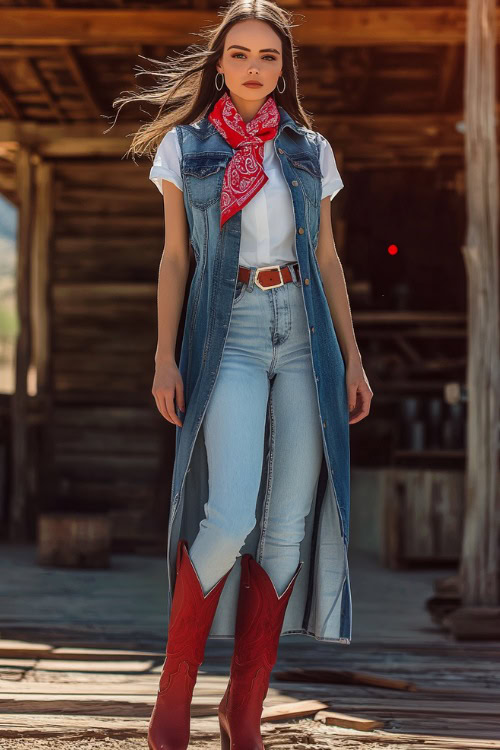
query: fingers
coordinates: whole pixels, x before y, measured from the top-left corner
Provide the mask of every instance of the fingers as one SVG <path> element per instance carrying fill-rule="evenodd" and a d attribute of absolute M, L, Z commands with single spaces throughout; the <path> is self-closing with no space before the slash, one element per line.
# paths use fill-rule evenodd
<path fill-rule="evenodd" d="M 367 415 L 369 414 L 371 401 L 371 394 L 366 388 L 362 388 L 360 393 L 362 404 L 363 413 Z"/>
<path fill-rule="evenodd" d="M 361 404 L 360 400 L 357 400 L 352 410 L 349 411 L 349 425 L 356 422 L 363 418 L 363 413 L 361 408 Z"/>
<path fill-rule="evenodd" d="M 184 400 L 183 383 L 179 381 L 176 385 L 176 402 L 179 408 L 182 412 L 185 412 L 185 404 Z"/>
<path fill-rule="evenodd" d="M 153 393 L 157 407 L 162 416 L 168 421 L 180 427 L 184 426 L 175 411 L 174 396 L 174 391 L 166 391 L 161 389 L 158 391 Z M 185 407 L 184 403 L 183 394 L 181 393 L 180 397 L 182 400 L 182 404 L 178 407 L 183 411 L 185 411 Z"/>
<path fill-rule="evenodd" d="M 355 385 L 349 387 L 349 396 L 348 400 L 349 406 L 349 425 L 360 421 L 368 415 L 370 411 L 371 399 L 373 395 L 372 392 L 362 384 L 359 386 Z M 350 395 L 352 391 L 355 391 L 354 395 Z"/>
<path fill-rule="evenodd" d="M 180 427 L 182 427 L 182 423 L 177 415 L 175 411 L 175 407 L 173 395 L 173 392 L 169 392 L 165 398 L 165 408 L 167 412 L 169 421 L 170 421 Z"/>
<path fill-rule="evenodd" d="M 358 384 L 354 383 L 348 386 L 348 398 L 349 412 L 352 412 L 356 405 L 357 401 L 357 385 Z"/>

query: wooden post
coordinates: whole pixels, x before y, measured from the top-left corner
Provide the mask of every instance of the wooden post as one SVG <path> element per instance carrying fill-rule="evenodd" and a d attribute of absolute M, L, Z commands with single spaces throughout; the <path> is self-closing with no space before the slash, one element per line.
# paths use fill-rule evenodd
<path fill-rule="evenodd" d="M 12 467 L 12 487 L 10 505 L 10 514 L 9 537 L 15 541 L 25 540 L 27 535 L 26 521 L 27 469 L 27 438 L 28 394 L 27 383 L 31 346 L 30 307 L 31 253 L 32 226 L 34 211 L 32 154 L 30 149 L 20 144 L 17 162 L 17 179 L 19 203 L 19 227 L 17 245 L 17 299 L 19 323 L 19 332 L 16 344 L 16 359 L 15 390 L 11 402 L 11 422 L 12 436 L 11 445 Z"/>
<path fill-rule="evenodd" d="M 496 12 L 494 0 L 468 0 L 465 76 L 465 151 L 467 218 L 468 222 L 465 244 L 462 248 L 468 279 L 468 356 L 467 371 L 468 405 L 466 477 L 466 509 L 460 573 L 461 604 L 483 607 L 500 605 L 499 590 L 499 556 L 498 545 L 500 525 L 498 477 L 499 362 L 498 183 L 495 107 L 495 54 Z M 477 609 L 477 618 L 481 618 L 481 610 Z"/>
<path fill-rule="evenodd" d="M 31 290 L 32 363 L 36 374 L 36 392 L 38 396 L 50 397 L 49 370 L 49 329 L 50 325 L 49 314 L 48 283 L 49 272 L 50 244 L 52 239 L 54 211 L 53 164 L 38 158 L 34 175 L 36 193 L 34 200 L 35 219 L 33 228 Z"/>

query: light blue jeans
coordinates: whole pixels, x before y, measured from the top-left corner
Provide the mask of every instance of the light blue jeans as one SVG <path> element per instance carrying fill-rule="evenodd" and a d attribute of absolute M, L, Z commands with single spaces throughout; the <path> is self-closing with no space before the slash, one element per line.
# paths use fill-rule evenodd
<path fill-rule="evenodd" d="M 293 280 L 280 287 L 262 290 L 254 282 L 256 267 L 252 267 L 248 285 L 238 281 L 233 302 L 233 310 L 220 368 L 203 423 L 209 475 L 209 497 L 204 506 L 205 516 L 189 552 L 205 594 L 211 589 L 233 564 L 247 536 L 256 525 L 256 503 L 261 480 L 266 416 L 269 398 L 272 437 L 270 476 L 272 483 L 265 531 L 258 560 L 270 577 L 279 596 L 284 591 L 299 563 L 299 547 L 305 533 L 305 518 L 310 511 L 320 471 L 323 451 L 321 428 L 306 318 L 300 281 L 296 277 L 293 264 L 289 264 Z"/>

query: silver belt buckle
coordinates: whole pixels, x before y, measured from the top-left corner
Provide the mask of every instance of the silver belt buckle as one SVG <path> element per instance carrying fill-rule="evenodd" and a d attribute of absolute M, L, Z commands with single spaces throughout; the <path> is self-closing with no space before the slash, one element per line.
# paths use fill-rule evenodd
<path fill-rule="evenodd" d="M 266 266 L 258 268 L 255 274 L 254 280 L 256 285 L 263 290 L 266 290 L 282 286 L 284 285 L 281 269 L 279 265 L 269 265 L 271 266 Z M 273 269 L 277 269 L 279 273 L 281 281 L 277 284 L 266 286 L 262 286 L 258 278 L 260 271 L 266 270 L 270 270 Z"/>

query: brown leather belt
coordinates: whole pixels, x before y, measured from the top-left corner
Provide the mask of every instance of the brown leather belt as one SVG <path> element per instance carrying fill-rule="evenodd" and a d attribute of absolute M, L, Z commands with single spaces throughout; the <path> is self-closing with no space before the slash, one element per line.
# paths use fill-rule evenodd
<path fill-rule="evenodd" d="M 278 287 L 293 280 L 289 265 L 275 265 L 273 266 L 261 267 L 256 270 L 254 279 L 257 286 L 262 289 L 266 289 Z M 238 276 L 238 280 L 248 284 L 250 277 L 251 269 L 244 266 L 239 266 Z M 293 264 L 298 281 L 300 279 L 300 271 L 298 261 Z"/>

